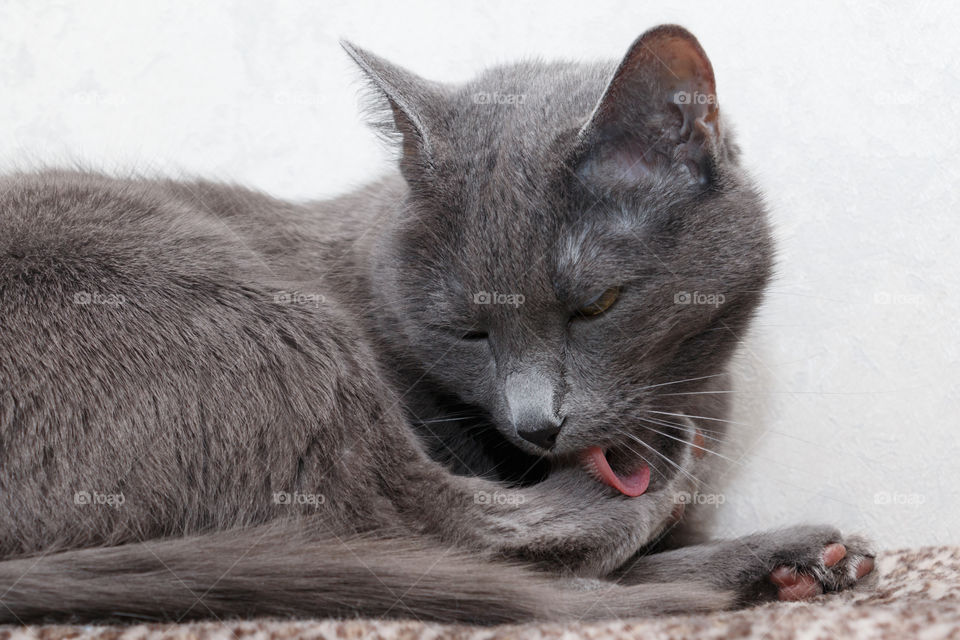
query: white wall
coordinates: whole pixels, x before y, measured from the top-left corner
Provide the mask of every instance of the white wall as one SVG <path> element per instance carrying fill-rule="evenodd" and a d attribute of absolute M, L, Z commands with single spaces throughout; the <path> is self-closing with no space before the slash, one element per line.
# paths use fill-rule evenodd
<path fill-rule="evenodd" d="M 746 379 L 739 415 L 750 453 L 735 469 L 718 526 L 724 534 L 812 519 L 869 531 L 886 546 L 956 541 L 960 532 L 960 472 L 958 439 L 958 216 L 960 60 L 956 48 L 958 9 L 945 3 L 815 3 L 798 1 L 748 4 L 580 1 L 452 3 L 206 1 L 162 8 L 153 1 L 54 3 L 25 0 L 0 4 L 0 166 L 9 167 L 73 161 L 108 170 L 182 171 L 238 180 L 286 197 L 303 198 L 338 193 L 386 169 L 385 153 L 357 117 L 357 76 L 336 43 L 343 36 L 436 80 L 461 80 L 486 65 L 524 57 L 617 58 L 636 35 L 658 22 L 680 22 L 696 32 L 715 64 L 721 106 L 737 126 L 747 159 L 767 192 L 780 238 L 779 276 L 740 364 Z"/>

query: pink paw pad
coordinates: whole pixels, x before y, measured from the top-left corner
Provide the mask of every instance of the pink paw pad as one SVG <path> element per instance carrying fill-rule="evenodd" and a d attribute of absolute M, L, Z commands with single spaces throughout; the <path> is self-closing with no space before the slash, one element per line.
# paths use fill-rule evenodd
<path fill-rule="evenodd" d="M 798 573 L 793 567 L 780 566 L 771 573 L 771 581 L 779 587 L 778 594 L 778 599 L 782 601 L 794 601 L 803 600 L 815 597 L 823 593 L 823 588 L 817 579 L 810 575 Z"/>
<path fill-rule="evenodd" d="M 847 551 L 845 546 L 839 543 L 835 543 L 826 546 L 822 554 L 823 562 L 826 567 L 832 567 L 834 566 L 846 557 Z"/>
<path fill-rule="evenodd" d="M 858 580 L 862 578 L 868 574 L 873 571 L 875 564 L 873 558 L 869 557 L 865 557 L 857 566 L 855 575 Z"/>

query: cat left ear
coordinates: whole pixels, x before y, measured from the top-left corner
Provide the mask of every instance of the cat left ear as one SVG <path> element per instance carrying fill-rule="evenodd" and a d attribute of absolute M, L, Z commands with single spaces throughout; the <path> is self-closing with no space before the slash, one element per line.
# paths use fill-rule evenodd
<path fill-rule="evenodd" d="M 586 177 L 619 184 L 636 184 L 661 172 L 684 171 L 697 183 L 707 184 L 717 160 L 721 157 L 722 140 L 714 74 L 709 60 L 696 38 L 684 28 L 673 25 L 663 25 L 646 32 L 633 43 L 609 82 L 598 103 L 579 133 L 580 171 Z"/>
<path fill-rule="evenodd" d="M 431 165 L 431 132 L 427 123 L 428 110 L 441 102 L 439 86 L 346 41 L 340 41 L 341 46 L 367 76 L 377 94 L 385 101 L 389 111 L 385 118 L 379 116 L 378 109 L 371 109 L 371 124 L 389 138 L 399 133 L 401 140 L 401 170 L 408 180 L 415 180 L 423 174 L 423 170 Z"/>

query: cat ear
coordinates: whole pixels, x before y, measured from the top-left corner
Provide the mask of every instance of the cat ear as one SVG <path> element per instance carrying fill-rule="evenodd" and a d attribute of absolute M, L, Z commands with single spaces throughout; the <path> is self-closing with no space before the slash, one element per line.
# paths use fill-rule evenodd
<path fill-rule="evenodd" d="M 580 171 L 585 176 L 606 182 L 636 184 L 661 172 L 685 171 L 698 183 L 708 183 L 715 162 L 720 157 L 722 141 L 714 75 L 710 61 L 694 36 L 684 28 L 673 25 L 662 25 L 646 32 L 633 43 L 609 82 L 598 103 L 579 133 Z"/>
<path fill-rule="evenodd" d="M 352 44 L 343 40 L 339 43 L 369 79 L 377 99 L 369 110 L 371 124 L 390 140 L 400 137 L 401 159 L 401 169 L 408 179 L 421 173 L 423 169 L 431 166 L 431 132 L 427 124 L 430 109 L 440 102 L 439 86 Z M 388 110 L 380 109 L 387 105 Z"/>

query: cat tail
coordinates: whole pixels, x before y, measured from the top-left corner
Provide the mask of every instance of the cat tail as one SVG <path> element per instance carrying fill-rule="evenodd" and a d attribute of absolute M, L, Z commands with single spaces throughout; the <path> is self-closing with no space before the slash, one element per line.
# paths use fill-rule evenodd
<path fill-rule="evenodd" d="M 511 564 L 491 561 L 422 539 L 360 537 L 321 539 L 306 534 L 303 527 L 283 523 L 189 537 L 76 550 L 0 562 L 0 623 L 26 623 L 49 620 L 156 620 L 219 619 L 260 616 L 285 617 L 355 617 L 412 618 L 426 621 L 492 624 L 541 620 L 591 619 L 723 609 L 733 605 L 733 597 L 704 585 L 679 583 L 630 587 L 594 582 L 588 590 L 575 587 L 576 583 Z"/>

